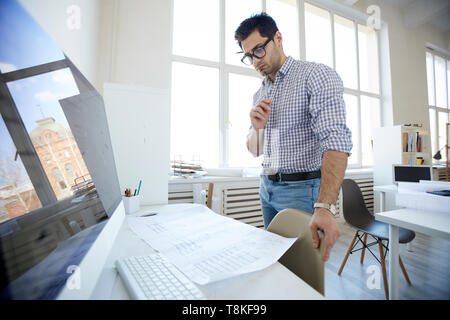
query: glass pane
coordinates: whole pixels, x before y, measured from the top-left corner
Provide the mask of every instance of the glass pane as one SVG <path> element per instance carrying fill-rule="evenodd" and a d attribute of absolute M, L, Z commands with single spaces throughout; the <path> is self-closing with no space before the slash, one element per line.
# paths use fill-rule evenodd
<path fill-rule="evenodd" d="M 336 63 L 336 69 L 343 81 L 344 87 L 348 88 L 357 89 L 357 69 L 355 29 L 353 21 L 334 15 L 335 41 Z"/>
<path fill-rule="evenodd" d="M 435 101 L 434 80 L 434 71 L 433 56 L 429 53 L 427 51 L 426 55 L 426 59 L 427 79 L 428 97 L 428 101 L 429 105 L 435 106 Z"/>
<path fill-rule="evenodd" d="M 325 64 L 333 68 L 332 51 L 331 24 L 329 12 L 305 3 L 305 16 L 306 50 L 306 60 L 313 61 Z"/>
<path fill-rule="evenodd" d="M 435 153 L 439 150 L 438 147 L 438 142 L 436 116 L 436 111 L 437 110 L 429 108 L 430 128 L 430 132 L 432 148 L 432 155 L 434 156 Z"/>
<path fill-rule="evenodd" d="M 436 106 L 440 107 L 447 108 L 447 99 L 446 92 L 447 88 L 446 83 L 446 71 L 445 60 L 442 58 L 438 56 L 434 56 L 435 75 L 436 95 Z"/>
<path fill-rule="evenodd" d="M 72 188 L 76 183 L 75 179 L 90 175 L 84 162 L 80 151 L 58 100 L 77 95 L 79 92 L 69 68 L 56 71 L 8 83 L 8 87 L 36 151 L 58 201 L 74 194 Z M 65 168 L 70 164 L 74 168 L 75 173 Z"/>
<path fill-rule="evenodd" d="M 250 123 L 249 113 L 253 103 L 253 93 L 255 93 L 261 85 L 261 79 L 253 77 L 234 74 L 229 74 L 229 131 L 229 167 L 257 166 L 261 166 L 262 159 L 260 158 L 253 157 L 248 150 L 246 144 L 246 138 L 249 131 Z"/>
<path fill-rule="evenodd" d="M 219 60 L 219 0 L 193 0 L 189 1 L 181 0 L 174 0 L 174 7 L 173 45 L 173 54 L 202 59 L 215 61 Z"/>
<path fill-rule="evenodd" d="M 209 167 L 219 167 L 219 147 L 220 143 L 219 132 L 219 73 L 217 69 L 175 62 L 172 65 L 171 119 L 171 160 L 193 161 L 200 161 L 202 166 Z"/>
<path fill-rule="evenodd" d="M 365 96 L 361 96 L 361 125 L 362 159 L 362 166 L 373 166 L 373 132 L 372 132 L 374 128 L 380 127 L 380 99 Z"/>
<path fill-rule="evenodd" d="M 445 146 L 447 142 L 446 139 L 446 125 L 449 121 L 449 114 L 446 112 L 438 112 L 439 130 L 438 142 L 439 144 L 438 146 L 439 150 Z M 444 148 L 441 152 L 442 157 L 441 161 L 445 161 L 446 159 L 446 151 Z"/>
<path fill-rule="evenodd" d="M 63 53 L 54 42 L 40 26 L 17 1 L 9 0 L 2 0 L 0 3 L 0 37 L 1 41 L 0 50 L 0 72 L 4 73 L 55 61 L 64 59 Z"/>
<path fill-rule="evenodd" d="M 30 180 L 22 162 L 19 156 L 15 160 L 16 149 L 7 129 L 2 117 L 0 117 L 0 205 L 0 223 L 42 207 L 41 203 Z"/>
<path fill-rule="evenodd" d="M 247 18 L 249 18 L 251 15 L 261 11 L 261 0 L 228 0 L 225 2 L 226 6 L 226 11 L 225 9 L 226 17 L 225 25 L 226 27 L 226 42 L 226 63 L 231 64 L 242 66 L 249 68 L 254 68 L 251 66 L 247 66 L 240 61 L 242 54 L 237 54 L 235 53 L 241 51 L 241 49 L 234 38 L 235 32 L 241 22 Z"/>
<path fill-rule="evenodd" d="M 377 34 L 375 30 L 366 26 L 358 24 L 358 39 L 360 71 L 360 89 L 364 91 L 375 93 L 379 93 L 379 82 L 378 55 Z"/>
<path fill-rule="evenodd" d="M 267 0 L 266 2 L 267 12 L 275 21 L 280 32 L 282 34 L 283 40 L 282 44 L 284 53 L 288 56 L 291 56 L 296 59 L 299 59 L 299 45 L 298 22 L 298 16 L 297 11 L 296 0 Z"/>
<path fill-rule="evenodd" d="M 353 144 L 352 153 L 348 160 L 348 165 L 353 165 L 358 164 L 358 160 L 360 152 L 359 149 L 359 139 L 360 135 L 359 134 L 358 123 L 359 115 L 358 117 L 357 97 L 353 95 L 348 94 L 344 94 L 344 99 L 346 107 L 346 123 L 352 134 L 352 142 Z"/>

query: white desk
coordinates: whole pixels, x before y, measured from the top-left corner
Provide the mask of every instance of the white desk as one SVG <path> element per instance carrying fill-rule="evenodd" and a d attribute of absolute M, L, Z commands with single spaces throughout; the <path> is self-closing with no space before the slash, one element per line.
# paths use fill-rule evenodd
<path fill-rule="evenodd" d="M 398 281 L 399 269 L 399 227 L 401 227 L 417 231 L 432 236 L 442 237 L 450 240 L 450 213 L 427 212 L 409 209 L 398 209 L 400 210 L 395 210 L 377 213 L 375 215 L 375 219 L 389 224 L 389 281 L 389 293 L 390 299 L 394 300 L 399 299 Z"/>
<path fill-rule="evenodd" d="M 372 190 L 380 192 L 380 212 L 386 211 L 385 210 L 385 194 L 388 193 L 396 193 L 398 192 L 398 188 L 397 185 L 382 185 L 380 186 L 374 186 Z"/>
<path fill-rule="evenodd" d="M 311 299 L 324 299 L 323 296 L 294 274 L 278 262 L 266 269 L 226 280 L 217 282 L 202 286 L 198 286 L 208 299 L 216 300 L 251 299 Z M 94 298 L 99 299 L 130 299 L 123 284 L 114 267 L 114 262 L 119 258 L 135 255 L 149 254 L 155 251 L 129 228 L 129 227 L 126 218 L 116 238 L 104 268 L 102 275 L 99 280 Z M 157 206 L 145 207 L 139 212 L 128 216 L 133 216 L 140 215 L 144 209 L 146 211 L 152 210 L 162 214 L 173 208 L 173 205 L 165 205 L 163 206 Z"/>

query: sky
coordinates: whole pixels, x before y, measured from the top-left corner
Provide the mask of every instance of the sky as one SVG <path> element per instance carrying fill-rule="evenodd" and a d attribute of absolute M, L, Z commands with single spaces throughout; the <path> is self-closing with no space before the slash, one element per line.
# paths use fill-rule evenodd
<path fill-rule="evenodd" d="M 57 45 L 31 16 L 14 0 L 0 0 L 0 72 L 4 73 L 63 59 L 64 55 Z M 72 75 L 69 69 L 63 69 L 57 71 L 7 83 L 8 88 L 26 128 L 29 133 L 37 126 L 36 121 L 45 117 L 53 117 L 55 121 L 69 128 L 68 124 L 58 100 L 78 94 L 78 90 Z M 0 161 L 13 158 L 16 150 L 2 117 L 0 120 Z M 0 185 L 4 182 L 0 176 Z"/>

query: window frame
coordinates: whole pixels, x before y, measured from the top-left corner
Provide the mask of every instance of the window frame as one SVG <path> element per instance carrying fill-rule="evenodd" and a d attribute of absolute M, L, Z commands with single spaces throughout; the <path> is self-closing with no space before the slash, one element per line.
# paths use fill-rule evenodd
<path fill-rule="evenodd" d="M 16 152 L 20 157 L 28 176 L 43 207 L 50 205 L 59 201 L 56 196 L 34 146 L 16 105 L 11 95 L 7 86 L 8 82 L 24 79 L 59 70 L 69 68 L 72 73 L 74 79 L 80 93 L 96 90 L 87 80 L 66 55 L 65 59 L 5 73 L 0 73 L 0 99 L 0 112 L 12 140 L 16 148 Z"/>
<path fill-rule="evenodd" d="M 428 115 L 430 115 L 430 109 L 435 110 L 435 117 L 436 131 L 434 137 L 432 136 L 431 127 L 431 117 L 429 121 L 430 134 L 432 146 L 432 157 L 439 150 L 439 112 L 446 113 L 450 123 L 450 111 L 449 94 L 450 96 L 449 88 L 449 84 L 450 80 L 448 76 L 448 71 L 450 58 L 450 54 L 446 54 L 442 52 L 436 50 L 429 45 L 427 45 L 425 49 L 425 64 L 426 72 L 428 72 L 426 64 L 426 53 L 430 54 L 432 58 L 432 68 L 434 99 L 434 105 L 429 105 L 429 99 L 427 99 L 428 105 Z M 445 76 L 446 84 L 445 82 L 446 98 L 447 108 L 439 107 L 436 104 L 437 97 L 436 96 L 436 83 L 435 60 L 435 56 L 438 56 L 444 60 L 445 64 Z M 432 162 L 436 164 L 445 164 L 447 155 L 446 152 L 441 152 L 442 158 L 441 160 L 436 160 L 432 158 Z M 428 82 L 427 84 L 427 96 L 428 94 Z"/>
<path fill-rule="evenodd" d="M 173 54 L 174 10 L 175 0 L 171 0 L 171 21 L 170 44 L 170 78 L 172 78 L 172 66 L 173 62 L 178 62 L 207 67 L 217 68 L 219 71 L 219 100 L 218 104 L 219 110 L 219 134 L 220 138 L 219 147 L 219 167 L 229 168 L 229 129 L 230 125 L 229 118 L 229 88 L 228 84 L 229 80 L 229 74 L 233 73 L 241 75 L 250 76 L 261 79 L 258 73 L 253 69 L 243 66 L 230 65 L 225 62 L 226 56 L 225 50 L 226 46 L 225 31 L 226 5 L 225 0 L 219 0 L 219 61 L 217 62 Z M 358 34 L 358 24 L 366 25 L 366 21 L 367 15 L 362 13 L 351 14 L 342 10 L 325 7 L 322 1 L 306 0 L 297 0 L 296 2 L 298 21 L 299 47 L 300 60 L 305 60 L 306 56 L 305 11 L 305 3 L 318 7 L 329 12 L 330 17 L 333 65 L 334 70 L 336 67 L 336 57 L 334 19 L 335 14 L 352 21 L 354 26 L 356 43 L 357 71 L 357 89 L 344 88 L 344 93 L 357 96 L 358 124 L 358 132 L 352 134 L 358 136 L 358 145 L 357 162 L 348 166 L 348 168 L 365 168 L 373 166 L 363 166 L 362 161 L 361 113 L 361 95 L 378 99 L 380 102 L 380 126 L 383 126 L 383 119 L 381 63 L 380 32 L 376 29 L 377 43 L 378 68 L 379 93 L 366 92 L 360 89 L 360 68 Z M 261 10 L 266 12 L 266 0 L 261 0 Z"/>

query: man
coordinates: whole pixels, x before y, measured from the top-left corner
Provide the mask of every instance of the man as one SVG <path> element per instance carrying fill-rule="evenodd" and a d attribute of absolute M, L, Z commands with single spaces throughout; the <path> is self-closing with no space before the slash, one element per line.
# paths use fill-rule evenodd
<path fill-rule="evenodd" d="M 352 148 L 351 133 L 346 124 L 345 109 L 342 80 L 334 70 L 322 64 L 296 60 L 284 54 L 282 44 L 283 39 L 273 19 L 264 12 L 244 20 L 235 32 L 235 38 L 243 51 L 242 62 L 253 66 L 265 79 L 260 89 L 255 93 L 253 107 L 250 113 L 252 127 L 247 138 L 247 148 L 256 156 L 264 153 L 263 164 L 264 171 L 261 177 L 260 194 L 265 229 L 280 210 L 287 208 L 296 208 L 313 214 L 310 225 L 314 246 L 319 247 L 318 229 L 324 232 L 325 247 L 323 259 L 327 262 L 331 250 L 341 233 L 335 218 L 335 205 L 346 168 L 348 156 Z"/>

